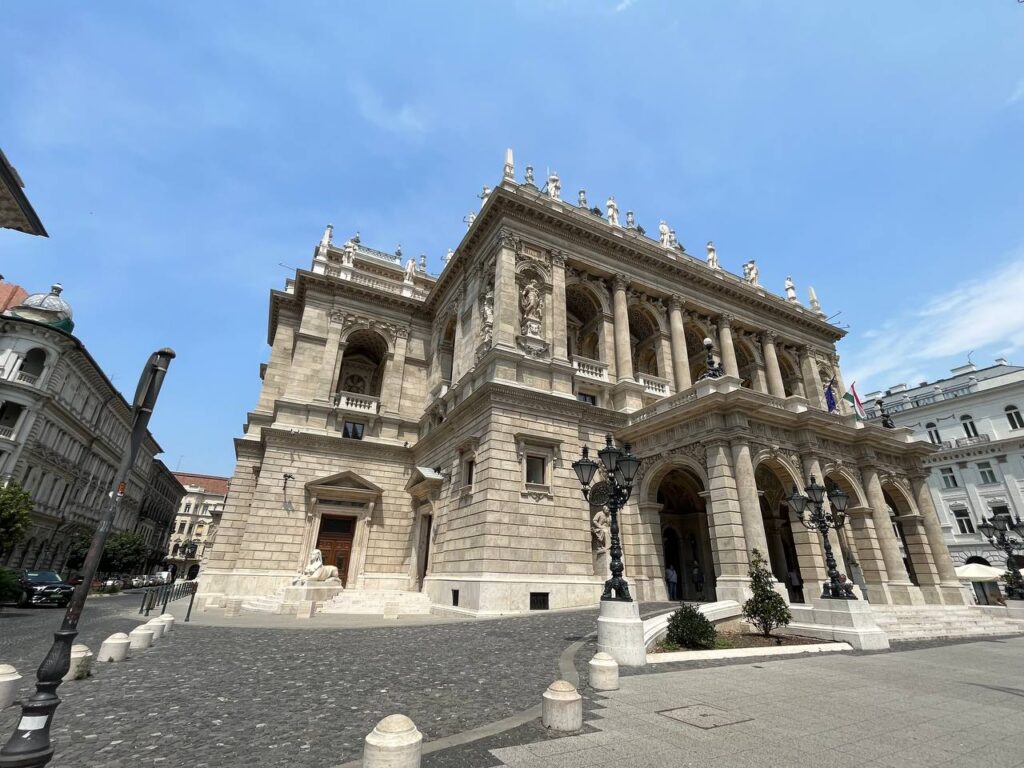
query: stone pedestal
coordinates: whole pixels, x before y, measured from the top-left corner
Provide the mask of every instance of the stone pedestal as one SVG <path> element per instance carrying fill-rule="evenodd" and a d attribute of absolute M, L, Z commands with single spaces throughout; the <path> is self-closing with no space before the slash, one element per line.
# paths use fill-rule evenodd
<path fill-rule="evenodd" d="M 320 602 L 326 602 L 345 590 L 339 579 L 331 582 L 317 582 L 304 585 L 298 585 L 285 588 L 283 592 L 283 602 L 296 604 L 307 601 Z"/>
<path fill-rule="evenodd" d="M 635 602 L 623 602 L 612 600 L 601 600 L 600 613 L 598 620 L 598 650 L 611 656 L 621 666 L 642 666 L 646 664 L 646 648 L 644 640 L 643 623 L 639 615 L 639 604 Z"/>
<path fill-rule="evenodd" d="M 571 732 L 581 730 L 583 723 L 583 715 L 582 698 L 573 685 L 566 680 L 558 680 L 551 684 L 542 696 L 542 722 L 545 727 L 556 731 Z"/>
<path fill-rule="evenodd" d="M 168 613 L 164 613 L 157 618 L 166 624 L 166 633 L 169 633 L 173 631 L 175 627 L 176 618 L 172 614 Z"/>
<path fill-rule="evenodd" d="M 240 615 L 243 600 L 240 598 L 227 598 L 224 602 L 224 617 L 236 617 Z"/>
<path fill-rule="evenodd" d="M 131 641 L 128 635 L 124 633 L 115 633 L 109 637 L 102 643 L 97 656 L 98 662 L 113 662 L 124 661 L 128 658 Z"/>
<path fill-rule="evenodd" d="M 131 650 L 140 650 L 150 648 L 153 642 L 154 634 L 153 630 L 149 627 L 144 625 L 136 628 L 129 633 L 130 647 Z"/>
<path fill-rule="evenodd" d="M 780 633 L 789 633 L 848 643 L 856 650 L 884 650 L 889 648 L 889 641 L 884 631 L 878 626 L 869 604 L 861 600 L 824 599 L 811 597 L 808 604 L 794 604 L 790 606 L 794 620 Z"/>
<path fill-rule="evenodd" d="M 74 644 L 71 649 L 71 661 L 69 669 L 62 679 L 65 683 L 71 680 L 78 680 L 88 678 L 91 674 L 91 669 L 94 656 L 88 647 L 82 644 Z"/>
<path fill-rule="evenodd" d="M 15 702 L 22 678 L 13 666 L 0 664 L 0 711 Z"/>
<path fill-rule="evenodd" d="M 362 766 L 366 768 L 419 768 L 421 763 L 422 743 L 422 735 L 410 719 L 402 714 L 393 714 L 380 721 L 365 739 Z"/>
<path fill-rule="evenodd" d="M 166 624 L 158 619 L 152 619 L 144 625 L 145 627 L 153 632 L 153 640 L 156 641 L 162 638 L 166 632 Z"/>
<path fill-rule="evenodd" d="M 598 651 L 588 664 L 588 673 L 590 686 L 595 690 L 603 691 L 618 690 L 619 686 L 619 678 L 618 665 L 609 654 Z"/>
<path fill-rule="evenodd" d="M 312 619 L 316 614 L 316 610 L 317 603 L 314 601 L 303 601 L 298 604 L 296 611 L 296 617 L 302 619 Z"/>

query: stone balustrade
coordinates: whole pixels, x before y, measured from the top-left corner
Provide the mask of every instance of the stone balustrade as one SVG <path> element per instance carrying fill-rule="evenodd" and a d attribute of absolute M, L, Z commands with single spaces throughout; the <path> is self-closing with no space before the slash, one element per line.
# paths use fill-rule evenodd
<path fill-rule="evenodd" d="M 603 362 L 573 355 L 572 362 L 573 367 L 576 371 L 577 375 L 589 379 L 602 382 L 608 382 L 609 378 L 608 373 L 608 365 Z"/>
<path fill-rule="evenodd" d="M 22 383 L 34 386 L 38 380 L 38 376 L 26 373 L 27 372 L 19 371 L 16 377 L 16 381 Z"/>
<path fill-rule="evenodd" d="M 6 426 L 0 426 L 0 438 L 13 439 L 14 429 L 15 428 Z"/>
<path fill-rule="evenodd" d="M 345 392 L 338 392 L 336 395 L 335 404 L 337 408 L 375 414 L 379 413 L 380 403 L 379 398 L 360 394 Z"/>
<path fill-rule="evenodd" d="M 638 382 L 642 385 L 646 393 L 663 397 L 669 396 L 670 390 L 670 382 L 666 379 L 646 373 L 640 373 L 637 377 Z"/>

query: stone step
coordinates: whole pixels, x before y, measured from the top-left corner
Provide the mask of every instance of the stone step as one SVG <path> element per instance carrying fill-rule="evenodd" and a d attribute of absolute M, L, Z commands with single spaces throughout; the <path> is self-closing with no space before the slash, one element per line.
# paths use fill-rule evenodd
<path fill-rule="evenodd" d="M 321 605 L 320 612 L 327 613 L 384 614 L 393 613 L 402 615 L 431 614 L 432 604 L 428 596 L 419 592 L 414 592 L 379 590 L 347 590 Z"/>

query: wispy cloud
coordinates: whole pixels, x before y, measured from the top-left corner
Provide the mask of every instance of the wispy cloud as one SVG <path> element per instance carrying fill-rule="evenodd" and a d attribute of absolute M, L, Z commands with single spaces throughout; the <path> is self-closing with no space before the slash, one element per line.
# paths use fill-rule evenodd
<path fill-rule="evenodd" d="M 407 103 L 395 104 L 387 104 L 381 93 L 368 83 L 362 80 L 355 80 L 349 83 L 349 88 L 355 101 L 355 106 L 360 116 L 377 127 L 395 134 L 410 136 L 419 135 L 427 131 L 427 123 L 416 107 Z"/>
<path fill-rule="evenodd" d="M 615 6 L 614 11 L 617 13 L 622 12 L 626 10 L 636 3 L 637 0 L 620 0 L 620 2 Z"/>
<path fill-rule="evenodd" d="M 1024 247 L 988 277 L 964 283 L 952 290 L 925 301 L 922 308 L 904 313 L 859 336 L 866 343 L 846 353 L 846 379 L 863 382 L 860 390 L 880 389 L 899 382 L 914 383 L 926 377 L 920 371 L 933 368 L 940 362 L 956 356 L 964 358 L 973 350 L 1006 356 L 1024 349 L 1024 313 L 1020 306 L 1024 291 Z"/>
<path fill-rule="evenodd" d="M 1017 84 L 1016 88 L 1007 100 L 1004 106 L 1009 106 L 1019 101 L 1024 100 L 1024 77 Z"/>

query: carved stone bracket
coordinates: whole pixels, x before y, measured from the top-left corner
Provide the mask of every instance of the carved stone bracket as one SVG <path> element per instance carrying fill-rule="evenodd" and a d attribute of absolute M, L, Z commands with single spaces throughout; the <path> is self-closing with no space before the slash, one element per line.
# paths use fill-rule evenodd
<path fill-rule="evenodd" d="M 550 345 L 542 339 L 526 336 L 522 336 L 516 335 L 516 341 L 517 345 L 521 351 L 532 357 L 541 359 L 551 357 Z"/>

